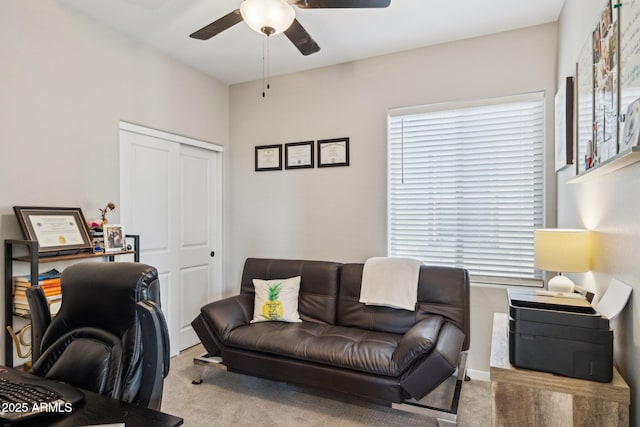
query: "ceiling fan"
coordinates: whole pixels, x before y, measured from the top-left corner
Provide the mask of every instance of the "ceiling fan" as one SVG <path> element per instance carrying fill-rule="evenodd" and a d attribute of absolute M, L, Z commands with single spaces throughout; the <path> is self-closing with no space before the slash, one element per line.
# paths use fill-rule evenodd
<path fill-rule="evenodd" d="M 253 30 L 266 36 L 277 34 L 284 32 L 287 37 L 304 56 L 320 51 L 320 47 L 298 21 L 295 17 L 295 11 L 292 6 L 305 9 L 340 8 L 384 8 L 389 6 L 391 0 L 244 0 L 239 8 L 195 32 L 190 35 L 191 38 L 207 40 L 227 29 L 244 20 Z"/>

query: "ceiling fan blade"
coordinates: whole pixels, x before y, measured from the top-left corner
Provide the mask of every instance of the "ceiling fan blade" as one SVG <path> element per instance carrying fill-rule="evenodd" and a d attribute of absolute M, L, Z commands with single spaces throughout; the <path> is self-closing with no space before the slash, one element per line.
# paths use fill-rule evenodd
<path fill-rule="evenodd" d="M 238 23 L 243 20 L 239 9 L 237 9 L 230 13 L 195 32 L 190 35 L 191 39 L 192 38 L 203 40 L 207 40 Z"/>
<path fill-rule="evenodd" d="M 320 49 L 319 45 L 315 42 L 304 28 L 298 21 L 296 18 L 291 25 L 284 33 L 288 39 L 292 42 L 301 53 L 306 56 L 319 51 Z"/>
<path fill-rule="evenodd" d="M 387 8 L 390 4 L 391 0 L 286 0 L 291 4 L 301 8 Z"/>

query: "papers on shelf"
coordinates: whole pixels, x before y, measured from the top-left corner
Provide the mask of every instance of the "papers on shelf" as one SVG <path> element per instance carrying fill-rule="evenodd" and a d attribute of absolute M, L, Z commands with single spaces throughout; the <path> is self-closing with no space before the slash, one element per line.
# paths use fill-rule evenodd
<path fill-rule="evenodd" d="M 605 292 L 603 296 L 597 304 L 596 308 L 599 313 L 607 317 L 610 321 L 616 318 L 625 307 L 630 296 L 632 288 L 619 280 L 614 278 Z"/>

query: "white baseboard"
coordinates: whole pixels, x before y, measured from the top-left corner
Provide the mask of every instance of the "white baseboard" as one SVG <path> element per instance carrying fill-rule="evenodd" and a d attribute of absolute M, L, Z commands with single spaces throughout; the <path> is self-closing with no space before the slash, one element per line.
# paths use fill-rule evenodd
<path fill-rule="evenodd" d="M 490 376 L 489 372 L 485 371 L 471 369 L 467 369 L 467 374 L 471 379 L 476 380 L 489 382 L 490 380 Z"/>

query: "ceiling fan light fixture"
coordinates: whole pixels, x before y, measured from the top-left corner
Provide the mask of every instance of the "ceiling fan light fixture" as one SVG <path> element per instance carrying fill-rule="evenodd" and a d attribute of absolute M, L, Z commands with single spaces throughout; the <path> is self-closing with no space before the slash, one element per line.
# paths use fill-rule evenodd
<path fill-rule="evenodd" d="M 284 0 L 245 0 L 241 5 L 240 10 L 241 16 L 248 26 L 258 33 L 269 35 L 278 34 L 284 32 L 292 23 L 295 18 L 295 12 L 292 6 Z"/>

